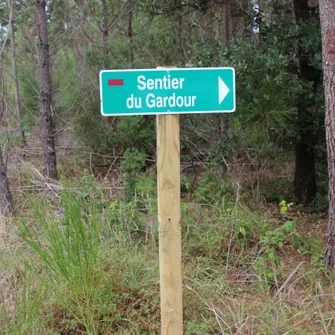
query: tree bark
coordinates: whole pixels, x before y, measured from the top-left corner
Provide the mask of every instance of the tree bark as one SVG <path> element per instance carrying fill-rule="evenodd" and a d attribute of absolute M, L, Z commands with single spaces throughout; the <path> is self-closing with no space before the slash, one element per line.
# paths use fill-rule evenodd
<path fill-rule="evenodd" d="M 262 25 L 262 20 L 263 4 L 263 0 L 258 0 L 258 28 L 259 38 L 261 39 Z"/>
<path fill-rule="evenodd" d="M 14 23 L 13 4 L 13 0 L 8 0 L 9 18 L 9 30 L 11 50 L 12 66 L 12 73 L 14 84 L 15 105 L 16 107 L 16 116 L 19 123 L 19 126 L 22 144 L 24 147 L 26 144 L 25 133 L 24 133 L 22 121 L 22 111 L 20 99 L 19 88 L 17 74 L 16 48 L 15 41 Z"/>
<path fill-rule="evenodd" d="M 310 204 L 316 196 L 317 190 L 315 167 L 315 155 L 314 150 L 316 143 L 316 137 L 314 133 L 313 115 L 310 109 L 310 105 L 315 103 L 315 98 L 309 99 L 306 98 L 306 91 L 298 98 L 297 107 L 297 127 L 296 150 L 295 176 L 294 181 L 295 194 L 298 201 L 305 204 Z M 312 83 L 313 91 L 313 96 L 315 97 L 318 84 L 321 77 L 321 72 L 310 65 L 309 57 L 305 54 L 301 44 L 298 48 L 300 68 L 300 77 L 306 81 Z M 308 22 L 311 18 L 308 4 L 308 0 L 293 0 L 296 24 Z"/>
<path fill-rule="evenodd" d="M 3 56 L 4 55 L 0 54 L 0 78 L 1 86 L 0 109 L 0 124 L 1 126 L 5 126 L 5 107 L 6 109 L 5 98 L 4 89 L 5 85 L 4 81 L 4 77 L 3 72 L 4 74 L 3 66 L 4 68 L 3 61 Z"/>
<path fill-rule="evenodd" d="M 215 40 L 214 25 L 214 5 L 210 3 L 209 2 L 205 17 L 205 32 L 206 40 L 212 42 Z"/>
<path fill-rule="evenodd" d="M 230 24 L 231 16 L 230 3 L 228 0 L 227 2 L 223 4 L 223 10 L 221 14 L 224 17 L 222 18 L 223 24 L 223 42 L 225 46 L 229 46 L 231 36 L 230 31 Z M 225 141 L 225 137 L 227 137 L 229 126 L 229 121 L 226 115 L 222 114 L 220 117 L 219 131 L 221 140 Z M 228 171 L 227 169 L 227 165 L 222 163 L 221 163 L 219 167 L 219 178 L 223 180 L 226 176 Z"/>
<path fill-rule="evenodd" d="M 322 35 L 323 57 L 323 76 L 325 92 L 326 114 L 325 120 L 328 158 L 329 188 L 329 213 L 327 233 L 327 240 L 325 256 L 325 265 L 335 269 L 335 4 L 334 0 L 319 0 Z"/>
<path fill-rule="evenodd" d="M 127 34 L 129 39 L 129 54 L 128 59 L 129 57 L 129 63 L 131 69 L 133 66 L 134 59 L 133 44 L 133 13 L 131 9 L 130 9 L 128 13 L 128 30 Z"/>
<path fill-rule="evenodd" d="M 108 34 L 106 18 L 106 2 L 105 0 L 101 0 L 100 2 L 101 22 L 100 27 L 101 35 L 101 39 L 103 55 L 103 68 L 106 69 L 108 68 L 108 53 L 107 40 Z"/>
<path fill-rule="evenodd" d="M 55 129 L 52 110 L 51 109 L 52 94 L 51 87 L 50 67 L 49 63 L 50 59 L 47 31 L 46 0 L 36 0 L 36 12 L 37 28 L 38 46 L 39 72 L 40 87 L 39 102 L 40 130 L 40 137 L 43 153 L 43 173 L 48 177 L 56 179 L 57 177 L 56 159 L 55 140 Z"/>
<path fill-rule="evenodd" d="M 230 18 L 231 20 L 230 13 L 230 3 L 228 0 L 227 2 L 223 4 L 222 11 L 223 30 L 222 34 L 223 40 L 223 44 L 227 47 L 230 41 Z"/>
<path fill-rule="evenodd" d="M 1 147 L 0 148 L 0 214 L 4 216 L 8 216 L 10 214 L 14 212 L 12 198 L 9 187 L 9 184 L 3 159 Z"/>

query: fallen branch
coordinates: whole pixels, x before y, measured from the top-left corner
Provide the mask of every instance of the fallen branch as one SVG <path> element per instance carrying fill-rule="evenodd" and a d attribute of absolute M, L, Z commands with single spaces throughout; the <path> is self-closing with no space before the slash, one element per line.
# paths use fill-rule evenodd
<path fill-rule="evenodd" d="M 276 293 L 273 298 L 274 299 L 278 296 L 281 291 L 286 287 L 289 282 L 297 272 L 301 266 L 306 262 L 303 261 L 298 264 L 298 265 L 294 270 L 288 277 Z"/>

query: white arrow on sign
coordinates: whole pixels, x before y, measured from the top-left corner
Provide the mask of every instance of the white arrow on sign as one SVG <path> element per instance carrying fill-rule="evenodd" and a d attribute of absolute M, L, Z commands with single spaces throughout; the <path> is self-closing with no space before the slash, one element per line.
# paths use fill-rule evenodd
<path fill-rule="evenodd" d="M 218 77 L 219 94 L 219 104 L 223 103 L 222 102 L 230 91 L 230 90 L 221 78 L 222 77 Z"/>

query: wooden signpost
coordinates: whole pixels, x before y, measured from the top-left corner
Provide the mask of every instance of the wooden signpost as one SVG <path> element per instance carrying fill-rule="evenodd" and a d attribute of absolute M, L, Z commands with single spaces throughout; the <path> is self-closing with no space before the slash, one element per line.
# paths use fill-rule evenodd
<path fill-rule="evenodd" d="M 235 74 L 233 68 L 195 68 L 187 69 L 165 68 L 146 70 L 109 70 L 100 72 L 101 113 L 106 116 L 111 115 L 139 115 L 156 114 L 157 134 L 157 170 L 158 204 L 159 242 L 161 320 L 161 335 L 183 335 L 183 329 L 181 238 L 180 185 L 180 135 L 179 114 L 192 113 L 235 112 Z"/>
<path fill-rule="evenodd" d="M 180 144 L 179 115 L 157 115 L 157 171 L 158 193 L 158 212 L 159 234 L 160 287 L 161 309 L 161 335 L 183 335 L 182 288 L 181 259 L 181 224 L 180 201 Z"/>

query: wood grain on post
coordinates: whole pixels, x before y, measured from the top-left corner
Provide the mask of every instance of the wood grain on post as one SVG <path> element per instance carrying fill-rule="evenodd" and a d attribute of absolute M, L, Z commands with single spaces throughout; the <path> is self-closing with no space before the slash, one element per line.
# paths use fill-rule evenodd
<path fill-rule="evenodd" d="M 179 122 L 179 115 L 157 115 L 157 172 L 158 194 L 159 247 L 160 269 L 161 320 L 161 335 L 183 335 L 183 330 L 182 287 L 181 259 L 181 225 L 180 202 L 180 145 Z"/>

